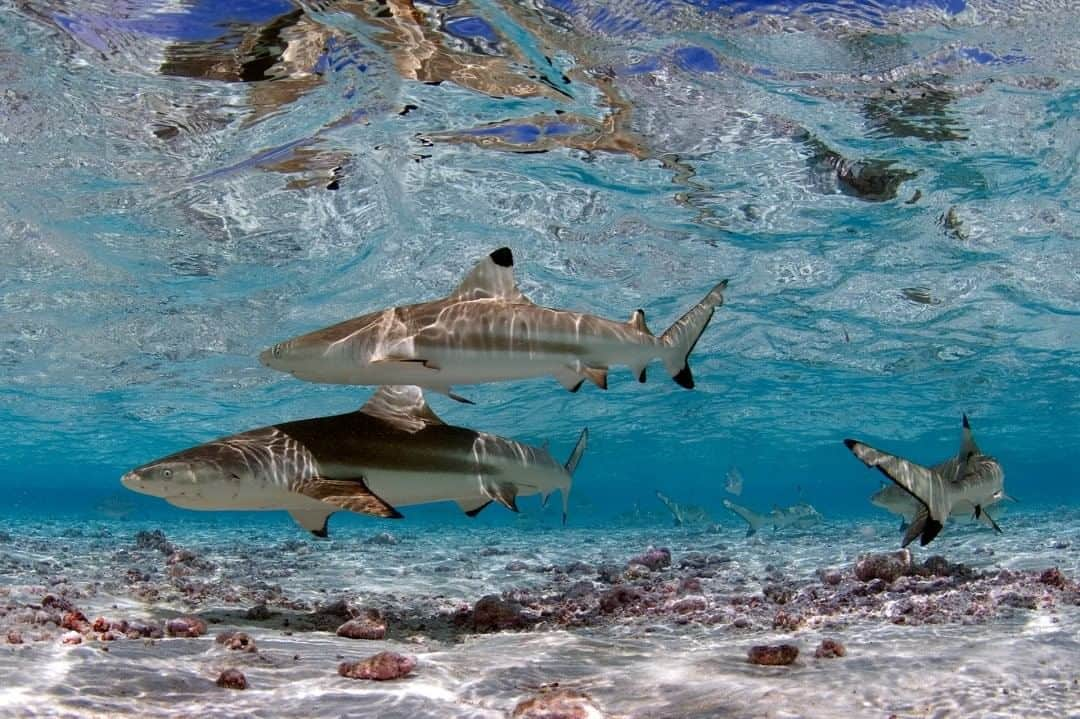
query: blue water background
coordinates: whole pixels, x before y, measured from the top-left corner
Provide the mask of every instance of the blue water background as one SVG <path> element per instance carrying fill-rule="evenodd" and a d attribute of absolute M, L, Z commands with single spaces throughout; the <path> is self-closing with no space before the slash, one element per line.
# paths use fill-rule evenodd
<path fill-rule="evenodd" d="M 943 460 L 958 447 L 961 412 L 970 414 L 980 445 L 1004 464 L 1008 491 L 1030 507 L 1080 503 L 1080 252 L 1077 235 L 1078 83 L 1075 9 L 941 0 L 830 4 L 793 2 L 588 4 L 568 1 L 546 3 L 633 98 L 639 131 L 655 148 L 646 159 L 557 148 L 544 154 L 512 154 L 465 144 L 420 144 L 416 136 L 454 130 L 524 143 L 573 131 L 573 124 L 536 126 L 529 118 L 562 108 L 596 120 L 607 112 L 593 87 L 568 84 L 569 99 L 493 97 L 445 83 L 437 86 L 402 79 L 374 32 L 329 11 L 321 18 L 352 38 L 330 42 L 318 65 L 323 84 L 251 123 L 242 85 L 161 75 L 151 57 L 162 42 L 208 40 L 231 22 L 263 22 L 292 8 L 286 2 L 237 4 L 227 16 L 212 2 L 156 13 L 139 4 L 5 6 L 0 13 L 6 99 L 0 119 L 3 192 L 0 202 L 0 369 L 0 443 L 5 461 L 3 512 L 92 518 L 109 512 L 163 521 L 192 514 L 121 490 L 117 478 L 134 465 L 212 438 L 284 420 L 348 411 L 364 402 L 368 389 L 307 385 L 259 366 L 256 353 L 276 341 L 376 308 L 445 295 L 475 260 L 504 243 L 515 249 L 522 289 L 539 303 L 624 319 L 640 305 L 658 333 L 723 276 L 731 278 L 727 299 L 691 358 L 699 388 L 684 392 L 655 363 L 645 386 L 614 369 L 608 393 L 591 386 L 569 395 L 551 378 L 459 390 L 477 405 L 430 400 L 447 422 L 551 446 L 564 456 L 583 425 L 594 437 L 571 495 L 571 522 L 600 525 L 637 506 L 667 521 L 653 491 L 707 507 L 722 522 L 725 473 L 735 464 L 747 480 L 740 502 L 761 510 L 805 499 L 832 517 L 879 514 L 866 500 L 881 480 L 851 457 L 840 441 L 850 435 L 926 463 Z M 944 112 L 963 139 L 939 141 L 885 134 L 860 110 L 861 96 L 922 81 L 964 87 Z M 805 149 L 778 116 L 850 157 L 886 158 L 918 173 L 891 201 L 866 202 L 819 183 Z M 525 63 L 544 57 L 546 46 L 495 3 L 475 2 L 444 27 L 457 40 L 515 43 Z M 298 148 L 339 151 L 346 169 L 340 190 L 286 187 L 288 178 L 264 167 Z M 500 507 L 469 521 L 453 506 L 408 509 L 406 522 L 519 524 Z M 696 167 L 691 184 L 679 184 L 659 159 L 675 155 Z M 540 70 L 555 80 L 576 65 L 565 52 Z M 902 298 L 904 287 L 927 287 L 939 302 L 925 305 Z M 150 131 L 159 122 L 181 127 L 178 140 L 164 143 Z M 527 500 L 522 510 L 554 525 L 557 514 Z M 337 516 L 340 526 L 381 526 L 377 519 Z M 964 221 L 962 236 L 942 221 L 952 207 Z M 486 124 L 517 119 L 526 129 L 492 130 Z M 293 531 L 283 513 L 265 517 Z"/>

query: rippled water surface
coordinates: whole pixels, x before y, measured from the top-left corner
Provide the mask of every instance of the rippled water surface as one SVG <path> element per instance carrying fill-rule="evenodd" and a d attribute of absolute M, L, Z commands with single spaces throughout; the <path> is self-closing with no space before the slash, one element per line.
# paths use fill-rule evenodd
<path fill-rule="evenodd" d="M 355 410 L 369 389 L 309 384 L 259 365 L 258 352 L 278 341 L 376 309 L 444 297 L 477 260 L 503 244 L 513 249 L 520 289 L 537 303 L 624 320 L 639 306 L 659 332 L 722 278 L 730 279 L 725 301 L 690 357 L 697 388 L 683 391 L 656 364 L 642 385 L 624 368 L 613 369 L 609 388 L 568 393 L 552 378 L 459 388 L 475 405 L 430 398 L 445 421 L 551 447 L 562 458 L 583 425 L 593 436 L 569 505 L 572 529 L 558 535 L 552 514 L 525 500 L 520 521 L 496 506 L 473 524 L 455 508 L 417 508 L 401 523 L 334 517 L 344 532 L 420 532 L 436 547 L 462 532 L 477 552 L 495 536 L 526 560 L 554 542 L 567 554 L 542 561 L 622 562 L 651 544 L 708 552 L 718 530 L 751 577 L 769 575 L 765 563 L 803 557 L 795 582 L 826 566 L 849 566 L 858 552 L 894 548 L 893 520 L 866 501 L 879 483 L 839 442 L 853 435 L 929 464 L 955 452 L 965 411 L 982 448 L 1000 460 L 1018 506 L 998 519 L 1006 535 L 948 525 L 940 551 L 953 561 L 990 562 L 950 532 L 993 550 L 993 569 L 1076 571 L 1076 505 L 1080 500 L 1080 182 L 1080 10 L 1069 0 L 848 0 L 844 2 L 677 0 L 393 0 L 204 2 L 196 0 L 3 1 L 0 13 L 0 433 L 11 604 L 36 601 L 60 572 L 93 584 L 93 567 L 124 573 L 130 557 L 91 558 L 107 548 L 65 533 L 102 521 L 125 544 L 138 529 L 178 526 L 184 547 L 203 533 L 217 564 L 239 561 L 214 533 L 251 520 L 255 538 L 238 543 L 255 556 L 296 538 L 317 558 L 291 568 L 284 596 L 318 606 L 316 593 L 357 592 L 332 545 L 312 541 L 284 516 L 196 516 L 121 489 L 117 478 L 132 466 L 212 438 L 278 422 Z M 1076 607 L 1066 599 L 979 624 L 974 639 L 954 617 L 937 630 L 896 627 L 887 615 L 860 618 L 874 657 L 844 659 L 870 692 L 856 703 L 833 670 L 756 674 L 697 620 L 656 619 L 655 626 L 571 628 L 423 646 L 418 684 L 371 696 L 404 716 L 497 716 L 513 707 L 521 687 L 559 680 L 538 671 L 501 670 L 522 656 L 550 655 L 616 716 L 827 716 L 830 705 L 851 716 L 1037 716 L 1080 711 L 1075 672 L 1049 670 L 1076 641 Z M 3 658 L 19 677 L 0 702 L 31 713 L 169 712 L 174 693 L 189 713 L 203 711 L 211 661 L 195 643 L 123 644 L 109 659 L 153 679 L 124 694 L 78 691 L 109 684 L 97 648 L 61 646 L 54 635 Z M 340 640 L 310 634 L 291 638 L 251 673 L 265 683 L 237 712 L 311 714 L 304 698 L 316 696 L 329 713 L 360 713 L 353 683 L 329 688 Z M 382 551 L 363 571 L 373 584 L 407 574 L 400 601 L 429 611 L 442 594 L 462 603 L 520 586 L 520 573 L 437 568 L 452 557 Z M 760 509 L 807 500 L 825 515 L 829 529 L 745 544 L 740 520 L 722 509 L 727 473 L 736 466 L 746 485 L 738 501 Z M 149 597 L 125 586 L 81 588 L 97 610 L 117 604 L 156 618 L 173 611 L 244 610 L 266 596 Z M 917 683 L 926 644 L 947 655 L 966 689 L 890 697 L 893 682 Z M 698 510 L 699 535 L 675 530 L 655 490 Z M 290 682 L 278 668 L 292 651 L 319 658 Z M 59 673 L 61 690 L 29 703 L 37 677 Z M 1010 658 L 1019 683 L 985 668 Z M 1030 643 L 1044 629 L 1055 637 L 1050 650 Z M 171 678 L 158 664 L 176 661 L 185 673 Z M 618 667 L 600 683 L 590 666 Z M 775 630 L 754 618 L 758 640 Z"/>

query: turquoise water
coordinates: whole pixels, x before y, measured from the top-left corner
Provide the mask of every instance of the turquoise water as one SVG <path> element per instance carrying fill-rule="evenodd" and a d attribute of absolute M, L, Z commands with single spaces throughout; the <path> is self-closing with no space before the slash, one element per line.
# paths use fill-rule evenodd
<path fill-rule="evenodd" d="M 647 386 L 616 370 L 609 390 L 565 394 L 551 379 L 470 388 L 473 408 L 432 399 L 449 422 L 567 449 L 582 425 L 595 437 L 575 497 L 613 511 L 649 498 L 654 487 L 718 501 L 729 464 L 745 473 L 748 502 L 803 497 L 837 512 L 860 512 L 876 483 L 838 442 L 853 435 L 930 462 L 952 453 L 966 411 L 985 450 L 1003 460 L 1011 493 L 1029 502 L 1077 501 L 1078 373 L 1076 44 L 1066 6 L 914 1 L 842 5 L 629 3 L 616 9 L 586 3 L 417 5 L 418 19 L 391 21 L 331 5 L 290 18 L 300 61 L 282 60 L 252 83 L 225 60 L 233 48 L 254 67 L 258 33 L 286 12 L 286 4 L 253 3 L 231 13 L 213 5 L 17 5 L 1 14 L 5 86 L 0 128 L 4 160 L 1 424 L 11 500 L 27 510 L 58 493 L 75 510 L 117 492 L 120 473 L 151 458 L 221 435 L 289 419 L 346 411 L 363 403 L 367 389 L 307 385 L 259 366 L 255 355 L 273 342 L 374 309 L 444 296 L 476 260 L 502 244 L 515 249 L 521 288 L 538 303 L 622 319 L 639 306 L 659 331 L 724 276 L 732 279 L 726 300 L 691 358 L 699 388 L 685 393 L 655 368 Z M 897 184 L 894 198 L 870 202 L 839 184 L 824 152 L 855 162 L 881 159 L 914 176 Z M 481 62 L 496 85 L 460 81 L 438 60 L 409 75 L 409 51 L 392 34 L 411 22 L 444 57 Z M 518 132 L 506 148 L 437 140 L 495 123 L 537 124 L 560 119 L 548 133 Z M 571 119 L 619 125 L 625 151 L 589 150 L 590 137 L 574 137 Z M 451 32 L 454 16 L 495 39 L 488 56 Z"/>
<path fill-rule="evenodd" d="M 949 524 L 940 540 L 947 556 L 975 562 L 999 542 L 995 561 L 1008 568 L 1013 549 L 1036 552 L 1024 568 L 1057 565 L 1050 536 L 1072 543 L 1060 562 L 1075 566 L 1076 508 L 1080 503 L 1080 121 L 1080 11 L 1065 0 L 852 0 L 844 3 L 545 0 L 406 2 L 30 2 L 0 4 L 0 440 L 7 469 L 0 481 L 8 523 L 61 537 L 69 527 L 108 526 L 116 537 L 162 526 L 170 538 L 250 526 L 253 552 L 293 539 L 314 542 L 283 513 L 195 513 L 123 489 L 118 478 L 135 465 L 218 437 L 274 423 L 352 411 L 370 396 L 370 388 L 309 384 L 260 365 L 257 353 L 281 340 L 377 309 L 443 297 L 489 251 L 511 246 L 521 290 L 537 303 L 624 321 L 639 307 L 660 332 L 723 277 L 731 279 L 724 301 L 690 357 L 697 387 L 686 392 L 655 363 L 643 385 L 625 368 L 612 369 L 608 391 L 588 384 L 572 395 L 551 378 L 456 388 L 473 406 L 433 394 L 428 401 L 448 423 L 550 447 L 561 460 L 585 426 L 592 438 L 571 494 L 567 547 L 586 547 L 617 526 L 627 555 L 654 543 L 690 547 L 712 539 L 671 539 L 671 517 L 654 492 L 703 508 L 726 542 L 739 545 L 744 524 L 720 505 L 726 497 L 759 510 L 809 501 L 847 552 L 896 548 L 895 518 L 868 503 L 882 478 L 853 459 L 841 441 L 851 436 L 930 465 L 957 452 L 964 412 L 982 449 L 1002 462 L 1006 492 L 1021 501 L 998 519 L 1006 534 Z M 470 520 L 451 504 L 411 508 L 398 523 L 339 513 L 330 522 L 350 539 L 382 531 L 451 539 L 490 531 L 525 542 L 558 530 L 558 513 L 530 497 L 518 517 L 497 506 Z M 790 552 L 821 550 L 822 531 L 792 534 Z M 733 466 L 746 480 L 738 498 L 724 490 Z M 827 553 L 806 560 L 816 567 L 838 563 Z M 620 709 L 658 717 L 649 703 Z M 5 582 L 45 582 L 13 572 Z"/>

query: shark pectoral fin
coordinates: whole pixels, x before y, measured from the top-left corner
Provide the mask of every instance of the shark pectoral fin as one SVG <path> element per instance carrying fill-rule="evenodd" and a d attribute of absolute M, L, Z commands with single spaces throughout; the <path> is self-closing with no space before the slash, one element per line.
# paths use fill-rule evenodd
<path fill-rule="evenodd" d="M 637 379 L 639 383 L 645 383 L 647 380 L 647 372 L 645 367 L 642 367 L 637 374 Z"/>
<path fill-rule="evenodd" d="M 328 534 L 327 525 L 329 516 L 336 510 L 328 508 L 326 510 L 318 509 L 297 509 L 289 510 L 288 513 L 297 524 L 317 537 L 322 538 L 327 538 Z"/>
<path fill-rule="evenodd" d="M 608 389 L 608 368 L 604 367 L 583 367 L 581 373 L 588 379 L 601 389 L 605 390 Z"/>
<path fill-rule="evenodd" d="M 555 377 L 564 388 L 571 392 L 577 392 L 580 388 L 584 381 L 584 377 L 575 370 L 569 368 L 565 368 L 553 373 Z"/>
<path fill-rule="evenodd" d="M 362 477 L 346 479 L 330 479 L 316 477 L 302 481 L 298 485 L 296 491 L 310 498 L 350 511 L 385 518 L 402 518 L 402 514 L 371 491 Z"/>
<path fill-rule="evenodd" d="M 468 517 L 475 517 L 485 508 L 492 503 L 492 500 L 484 497 L 478 498 L 456 500 L 457 504 Z"/>
<path fill-rule="evenodd" d="M 493 500 L 498 502 L 513 512 L 519 512 L 516 502 L 517 488 L 513 482 L 505 481 L 487 481 L 483 483 L 484 493 Z"/>
<path fill-rule="evenodd" d="M 922 534 L 928 519 L 928 513 L 924 507 L 921 507 L 913 519 L 907 526 L 902 541 L 902 547 L 908 546 L 914 539 Z"/>
<path fill-rule="evenodd" d="M 976 518 L 989 526 L 998 533 L 1003 533 L 1003 531 L 997 523 L 986 510 L 981 507 L 981 505 L 976 505 Z"/>

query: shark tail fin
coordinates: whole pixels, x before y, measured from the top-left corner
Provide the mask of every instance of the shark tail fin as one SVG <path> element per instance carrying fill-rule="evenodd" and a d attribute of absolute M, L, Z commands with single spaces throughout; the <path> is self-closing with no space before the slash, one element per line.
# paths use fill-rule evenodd
<path fill-rule="evenodd" d="M 931 469 L 894 455 L 876 449 L 856 440 L 845 438 L 844 443 L 864 464 L 877 469 L 920 502 L 925 510 L 918 513 L 905 535 L 903 547 L 919 536 L 921 545 L 927 545 L 940 531 L 952 508 L 947 486 L 944 477 Z"/>
<path fill-rule="evenodd" d="M 667 370 L 678 385 L 691 390 L 694 386 L 694 380 L 688 364 L 688 358 L 702 333 L 709 323 L 717 307 L 723 305 L 723 292 L 729 282 L 725 279 L 719 283 L 699 302 L 686 313 L 661 335 L 660 339 L 665 350 L 663 360 Z"/>
<path fill-rule="evenodd" d="M 749 537 L 756 533 L 765 522 L 765 517 L 756 513 L 749 509 L 724 498 L 722 503 L 725 508 L 739 516 L 747 522 L 748 526 L 746 537 Z"/>
<path fill-rule="evenodd" d="M 565 526 L 567 517 L 569 493 L 571 488 L 573 475 L 588 445 L 588 428 L 583 428 L 573 449 L 564 466 L 568 475 L 566 486 L 560 490 L 562 497 L 563 508 L 562 513 L 562 521 Z"/>

